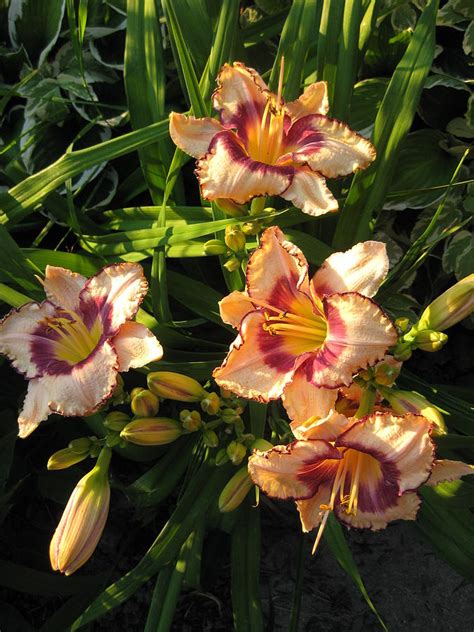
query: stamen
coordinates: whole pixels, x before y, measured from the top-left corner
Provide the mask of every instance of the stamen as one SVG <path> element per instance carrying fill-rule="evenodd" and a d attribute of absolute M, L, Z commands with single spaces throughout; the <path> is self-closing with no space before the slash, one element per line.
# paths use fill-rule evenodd
<path fill-rule="evenodd" d="M 280 107 L 282 100 L 282 92 L 284 76 L 284 55 L 282 55 L 280 63 L 279 81 L 278 86 L 276 105 L 276 109 L 279 114 Z"/>
<path fill-rule="evenodd" d="M 325 513 L 323 517 L 320 525 L 318 531 L 313 547 L 312 551 L 312 555 L 314 555 L 315 554 L 318 547 L 324 531 L 330 512 L 330 510 L 325 510 Z"/>

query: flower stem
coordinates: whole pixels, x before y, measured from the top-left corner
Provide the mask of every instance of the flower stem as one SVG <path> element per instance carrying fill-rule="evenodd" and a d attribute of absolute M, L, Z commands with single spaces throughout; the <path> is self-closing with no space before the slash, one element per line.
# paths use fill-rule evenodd
<path fill-rule="evenodd" d="M 373 409 L 375 402 L 376 394 L 376 390 L 373 386 L 369 384 L 363 392 L 360 403 L 359 407 L 354 416 L 356 418 L 360 418 L 371 413 Z"/>

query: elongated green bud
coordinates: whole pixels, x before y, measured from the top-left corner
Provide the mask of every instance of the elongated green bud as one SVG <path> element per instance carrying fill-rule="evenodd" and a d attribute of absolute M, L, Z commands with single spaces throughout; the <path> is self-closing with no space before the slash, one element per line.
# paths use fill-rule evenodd
<path fill-rule="evenodd" d="M 442 332 L 429 330 L 420 331 L 416 336 L 415 341 L 416 347 L 426 352 L 435 352 L 440 350 L 446 343 L 448 339 L 448 336 Z"/>
<path fill-rule="evenodd" d="M 245 250 L 246 242 L 246 237 L 242 230 L 239 226 L 227 226 L 225 230 L 225 243 L 228 247 L 232 251 L 237 253 Z"/>
<path fill-rule="evenodd" d="M 109 429 L 114 431 L 119 432 L 130 422 L 130 416 L 123 412 L 117 411 L 112 411 L 105 417 L 104 421 L 104 425 Z"/>
<path fill-rule="evenodd" d="M 240 217 L 246 214 L 247 210 L 244 205 L 240 205 L 236 203 L 229 199 L 223 198 L 218 198 L 216 201 L 217 206 L 227 215 L 231 217 Z"/>
<path fill-rule="evenodd" d="M 227 247 L 225 243 L 221 240 L 217 239 L 211 239 L 204 243 L 203 249 L 206 255 L 221 255 L 227 253 Z"/>
<path fill-rule="evenodd" d="M 164 399 L 168 399 L 185 402 L 198 402 L 205 398 L 208 394 L 200 384 L 193 378 L 173 372 L 153 372 L 148 374 L 147 381 L 149 389 L 156 395 Z"/>
<path fill-rule="evenodd" d="M 234 465 L 240 465 L 245 457 L 246 453 L 246 449 L 244 445 L 237 441 L 232 441 L 227 447 L 227 454 L 229 458 Z"/>
<path fill-rule="evenodd" d="M 159 407 L 159 400 L 157 396 L 149 390 L 144 389 L 134 397 L 131 399 L 131 409 L 134 415 L 141 417 L 153 417 L 158 413 Z"/>
<path fill-rule="evenodd" d="M 421 415 L 433 423 L 437 434 L 445 434 L 447 431 L 443 416 L 437 408 L 423 396 L 417 392 L 391 389 L 383 390 L 383 397 L 387 400 L 394 411 L 399 414 L 412 413 Z"/>
<path fill-rule="evenodd" d="M 238 508 L 252 488 L 254 484 L 249 475 L 247 469 L 246 465 L 236 472 L 226 485 L 219 496 L 218 503 L 219 510 L 224 513 L 233 511 Z"/>
<path fill-rule="evenodd" d="M 261 438 L 258 438 L 253 442 L 251 446 L 251 450 L 267 451 L 273 448 L 273 444 L 266 440 Z"/>
<path fill-rule="evenodd" d="M 418 330 L 428 329 L 438 331 L 443 331 L 448 328 L 467 317 L 474 311 L 474 273 L 461 280 L 438 297 L 424 310 L 415 328 Z"/>
<path fill-rule="evenodd" d="M 69 442 L 68 447 L 74 452 L 78 454 L 88 453 L 92 443 L 91 439 L 88 437 L 80 437 Z"/>
<path fill-rule="evenodd" d="M 203 441 L 206 446 L 210 448 L 214 448 L 218 446 L 219 442 L 219 440 L 217 434 L 212 430 L 205 430 L 203 434 Z"/>
<path fill-rule="evenodd" d="M 52 454 L 49 459 L 47 465 L 47 470 L 59 470 L 66 469 L 86 459 L 89 455 L 89 451 L 80 453 L 75 452 L 69 448 L 65 448 Z"/>
<path fill-rule="evenodd" d="M 182 427 L 180 423 L 173 419 L 161 417 L 153 418 L 139 418 L 129 423 L 120 433 L 120 437 L 133 444 L 145 446 L 151 446 L 164 445 L 175 441 L 182 433 Z"/>
<path fill-rule="evenodd" d="M 215 466 L 219 466 L 223 465 L 229 461 L 229 456 L 228 458 L 227 452 L 225 448 L 221 448 L 217 453 L 215 459 Z"/>
<path fill-rule="evenodd" d="M 226 269 L 230 272 L 232 272 L 238 270 L 241 266 L 241 262 L 237 257 L 233 256 L 232 256 L 223 264 Z"/>
<path fill-rule="evenodd" d="M 108 469 L 112 452 L 107 448 L 103 448 L 94 468 L 79 481 L 71 495 L 50 544 L 50 559 L 53 570 L 58 570 L 66 575 L 70 575 L 83 565 L 92 555 L 100 539 L 108 516 L 110 497 L 110 489 L 108 479 Z"/>

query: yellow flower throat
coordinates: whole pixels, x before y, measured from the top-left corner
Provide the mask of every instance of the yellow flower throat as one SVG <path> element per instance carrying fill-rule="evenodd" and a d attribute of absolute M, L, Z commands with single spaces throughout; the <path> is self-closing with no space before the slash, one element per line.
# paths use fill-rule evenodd
<path fill-rule="evenodd" d="M 87 358 L 96 347 L 102 334 L 102 326 L 98 318 L 94 323 L 93 328 L 89 330 L 80 316 L 69 310 L 61 309 L 60 311 L 72 317 L 59 317 L 47 318 L 45 323 L 48 328 L 56 332 L 61 337 L 54 341 L 55 356 L 58 360 L 65 361 L 72 366 Z"/>

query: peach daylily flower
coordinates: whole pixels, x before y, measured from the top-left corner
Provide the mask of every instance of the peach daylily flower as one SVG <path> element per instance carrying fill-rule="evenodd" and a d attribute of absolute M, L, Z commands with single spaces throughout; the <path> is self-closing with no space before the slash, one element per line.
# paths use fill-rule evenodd
<path fill-rule="evenodd" d="M 387 412 L 371 414 L 361 419 L 349 418 L 332 437 L 313 440 L 298 440 L 286 446 L 277 446 L 265 452 L 256 451 L 249 459 L 249 473 L 254 482 L 268 495 L 276 498 L 296 500 L 303 530 L 307 532 L 319 526 L 317 545 L 329 513 L 333 511 L 338 519 L 348 526 L 376 530 L 385 528 L 388 523 L 396 519 L 415 520 L 420 502 L 416 489 L 425 484 L 434 485 L 474 473 L 474 467 L 461 462 L 436 460 L 430 436 L 431 423 L 422 416 L 410 414 L 400 417 Z"/>
<path fill-rule="evenodd" d="M 232 293 L 220 302 L 221 318 L 240 330 L 223 364 L 212 373 L 219 385 L 246 398 L 267 401 L 282 397 L 290 417 L 297 421 L 305 421 L 311 416 L 324 417 L 334 405 L 338 387 L 350 384 L 355 373 L 383 358 L 387 349 L 396 343 L 397 334 L 391 321 L 370 297 L 376 292 L 389 267 L 384 244 L 371 241 L 358 244 L 348 251 L 331 255 L 310 281 L 307 261 L 299 249 L 286 240 L 279 227 L 271 227 L 262 234 L 260 247 L 253 252 L 248 262 L 246 291 Z"/>
<path fill-rule="evenodd" d="M 96 411 L 112 393 L 116 385 L 118 372 L 140 367 L 162 357 L 162 347 L 156 338 L 145 326 L 132 321 L 148 289 L 142 267 L 136 263 L 120 263 L 106 266 L 98 273 L 89 279 L 60 267 L 46 266 L 44 287 L 47 299 L 41 303 L 31 302 L 11 311 L 0 323 L 0 352 L 9 357 L 14 367 L 29 380 L 28 389 L 23 408 L 19 416 L 19 437 L 27 437 L 52 411 L 65 416 L 84 416 Z"/>
<path fill-rule="evenodd" d="M 282 75 L 277 96 L 270 91 L 258 72 L 238 62 L 222 67 L 217 80 L 218 86 L 213 96 L 213 106 L 219 113 L 220 121 L 210 118 L 199 119 L 172 112 L 170 118 L 170 135 L 175 144 L 186 153 L 198 159 L 196 173 L 200 184 L 202 197 L 209 200 L 228 198 L 241 205 L 256 196 L 279 195 L 310 215 L 316 216 L 338 210 L 338 203 L 327 186 L 325 178 L 344 176 L 366 167 L 375 159 L 375 149 L 369 141 L 354 132 L 344 123 L 326 116 L 329 108 L 326 82 L 312 83 L 297 100 L 285 104 L 281 96 Z"/>

